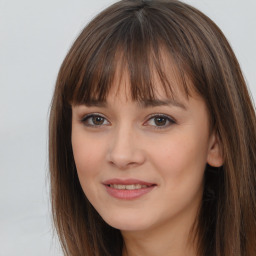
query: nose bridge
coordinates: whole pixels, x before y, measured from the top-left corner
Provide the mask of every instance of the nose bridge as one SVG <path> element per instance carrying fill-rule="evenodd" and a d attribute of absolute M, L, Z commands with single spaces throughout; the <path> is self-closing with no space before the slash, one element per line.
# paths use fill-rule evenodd
<path fill-rule="evenodd" d="M 139 144 L 138 135 L 137 137 L 138 131 L 130 125 L 126 123 L 118 125 L 113 133 L 109 146 L 107 158 L 108 161 L 119 168 L 126 168 L 130 166 L 134 166 L 142 164 L 144 161 L 144 156 L 142 148 Z"/>

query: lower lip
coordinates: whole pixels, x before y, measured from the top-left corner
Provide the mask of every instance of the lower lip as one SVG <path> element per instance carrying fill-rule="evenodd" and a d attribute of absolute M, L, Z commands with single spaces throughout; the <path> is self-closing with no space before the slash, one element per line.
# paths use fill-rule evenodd
<path fill-rule="evenodd" d="M 115 198 L 120 199 L 127 200 L 131 200 L 139 198 L 153 190 L 155 187 L 156 186 L 152 186 L 144 188 L 131 190 L 121 189 L 117 189 L 110 187 L 106 185 L 105 186 L 107 191 L 109 195 L 110 195 Z"/>

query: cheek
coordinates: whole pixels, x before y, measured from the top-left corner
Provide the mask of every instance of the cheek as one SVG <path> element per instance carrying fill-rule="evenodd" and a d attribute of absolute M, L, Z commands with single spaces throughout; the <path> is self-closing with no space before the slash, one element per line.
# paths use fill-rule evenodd
<path fill-rule="evenodd" d="M 100 178 L 100 173 L 103 168 L 103 163 L 105 154 L 104 151 L 104 145 L 102 141 L 97 139 L 93 136 L 86 136 L 82 133 L 74 133 L 72 136 L 72 141 L 73 153 L 77 171 L 79 181 L 84 192 L 89 201 L 93 204 L 93 202 L 97 202 L 98 198 L 100 197 L 99 193 L 99 189 L 97 185 L 100 183 L 99 176 Z"/>
<path fill-rule="evenodd" d="M 201 199 L 203 188 L 203 180 L 206 161 L 206 144 L 201 140 L 200 144 L 195 137 L 189 136 L 184 136 L 184 133 L 182 137 L 177 136 L 171 140 L 162 147 L 152 153 L 152 157 L 154 165 L 154 169 L 157 170 L 161 178 L 161 182 L 164 193 L 162 193 L 163 200 L 157 203 L 156 207 L 161 208 L 163 203 L 165 205 L 167 201 L 172 202 L 171 206 L 166 206 L 166 215 L 179 213 L 183 209 L 191 205 L 197 206 Z"/>
<path fill-rule="evenodd" d="M 171 182 L 174 187 L 178 186 L 181 184 L 189 185 L 197 180 L 201 181 L 204 171 L 206 163 L 207 155 L 207 141 L 202 138 L 196 133 L 193 134 L 184 132 L 179 134 L 177 133 L 173 136 L 159 144 L 161 147 L 155 148 L 151 147 L 151 156 L 153 163 L 166 182 Z"/>
<path fill-rule="evenodd" d="M 74 158 L 79 178 L 82 178 L 82 180 L 86 180 L 92 176 L 95 176 L 98 172 L 100 168 L 98 167 L 102 164 L 104 153 L 103 145 L 99 145 L 99 141 L 96 140 L 92 137 L 80 135 L 79 133 L 76 133 L 72 134 L 72 145 Z"/>

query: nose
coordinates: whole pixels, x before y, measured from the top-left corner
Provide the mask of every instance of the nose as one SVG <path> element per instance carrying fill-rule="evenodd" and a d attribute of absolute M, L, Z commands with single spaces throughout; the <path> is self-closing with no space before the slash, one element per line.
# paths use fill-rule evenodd
<path fill-rule="evenodd" d="M 125 128 L 120 128 L 112 135 L 107 154 L 107 161 L 111 164 L 115 166 L 120 169 L 125 169 L 138 166 L 144 163 L 145 159 L 145 154 L 143 149 L 143 145 L 140 142 L 139 138 L 136 133 L 132 128 L 124 127 Z"/>

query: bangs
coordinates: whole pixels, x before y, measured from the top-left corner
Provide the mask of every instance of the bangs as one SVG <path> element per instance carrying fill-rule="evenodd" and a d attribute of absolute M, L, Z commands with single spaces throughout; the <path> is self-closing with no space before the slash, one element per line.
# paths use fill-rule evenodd
<path fill-rule="evenodd" d="M 188 62 L 184 56 L 184 49 L 180 46 L 184 46 L 185 40 L 182 35 L 182 31 L 177 31 L 178 27 L 161 17 L 156 13 L 145 10 L 145 5 L 144 8 L 138 8 L 132 12 L 126 12 L 122 17 L 111 15 L 107 18 L 102 13 L 85 28 L 74 44 L 67 57 L 65 72 L 65 84 L 64 97 L 69 104 L 83 104 L 94 101 L 106 101 L 106 99 L 115 79 L 121 80 L 123 75 L 128 73 L 130 96 L 132 100 L 140 101 L 143 100 L 152 100 L 157 98 L 156 87 L 156 83 L 161 85 L 167 97 L 175 97 L 174 92 L 178 90 L 183 92 L 188 98 L 191 85 L 189 74 L 194 72 L 189 72 L 189 67 Z M 101 23 L 104 16 L 104 24 Z M 122 90 L 121 85 L 118 90 Z"/>

